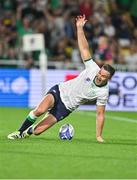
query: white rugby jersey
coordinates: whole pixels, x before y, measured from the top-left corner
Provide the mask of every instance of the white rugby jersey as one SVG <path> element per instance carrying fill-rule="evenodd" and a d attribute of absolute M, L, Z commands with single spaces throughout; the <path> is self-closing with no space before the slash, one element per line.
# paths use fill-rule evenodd
<path fill-rule="evenodd" d="M 108 84 L 104 86 L 100 87 L 96 86 L 94 82 L 93 81 L 100 69 L 98 65 L 91 59 L 90 60 L 85 62 L 85 70 L 80 73 L 79 76 L 74 79 L 64 82 L 60 83 L 59 85 L 59 89 L 62 102 L 65 104 L 66 108 L 70 110 L 71 111 L 75 110 L 79 105 L 83 104 L 88 101 L 92 101 L 97 100 L 96 103 L 98 105 L 106 105 L 108 97 L 108 90 L 109 92 Z"/>

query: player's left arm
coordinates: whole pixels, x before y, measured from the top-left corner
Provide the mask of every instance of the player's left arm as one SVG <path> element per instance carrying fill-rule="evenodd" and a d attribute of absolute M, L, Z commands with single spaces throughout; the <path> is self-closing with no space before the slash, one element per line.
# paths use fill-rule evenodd
<path fill-rule="evenodd" d="M 78 44 L 81 56 L 83 61 L 91 59 L 91 53 L 90 55 L 89 45 L 85 35 L 84 30 L 83 28 L 85 24 L 87 21 L 85 17 L 85 15 L 81 16 L 77 16 L 76 20 L 77 34 Z"/>
<path fill-rule="evenodd" d="M 103 128 L 105 119 L 105 105 L 97 105 L 96 114 L 96 137 L 97 141 L 102 142 L 103 142 L 102 135 Z"/>

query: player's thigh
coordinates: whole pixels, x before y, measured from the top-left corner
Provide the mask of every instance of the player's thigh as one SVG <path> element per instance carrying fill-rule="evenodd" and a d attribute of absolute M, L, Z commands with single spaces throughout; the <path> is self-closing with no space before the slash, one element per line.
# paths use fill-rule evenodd
<path fill-rule="evenodd" d="M 44 113 L 45 112 L 49 109 L 53 107 L 54 105 L 55 100 L 53 95 L 51 94 L 47 94 L 46 97 L 45 95 L 41 101 L 34 110 L 35 111 L 40 111 Z"/>

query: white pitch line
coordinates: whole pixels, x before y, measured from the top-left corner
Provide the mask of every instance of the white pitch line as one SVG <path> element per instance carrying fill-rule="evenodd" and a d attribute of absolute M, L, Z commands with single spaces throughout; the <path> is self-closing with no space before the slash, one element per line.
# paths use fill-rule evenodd
<path fill-rule="evenodd" d="M 137 119 L 133 119 L 125 117 L 115 116 L 115 117 L 108 115 L 104 116 L 107 118 L 108 118 L 119 121 L 124 121 L 132 123 L 137 123 Z M 78 111 L 75 113 L 81 113 L 79 114 L 89 116 L 96 117 L 96 114 L 93 113 L 89 113 L 91 114 L 84 112 Z"/>

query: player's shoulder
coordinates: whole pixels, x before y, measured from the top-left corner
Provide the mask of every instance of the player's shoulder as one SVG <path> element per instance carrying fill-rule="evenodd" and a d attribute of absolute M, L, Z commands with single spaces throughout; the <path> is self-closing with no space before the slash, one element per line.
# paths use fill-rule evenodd
<path fill-rule="evenodd" d="M 100 68 L 92 58 L 86 60 L 84 60 L 84 63 L 86 68 L 90 68 L 99 70 Z"/>

